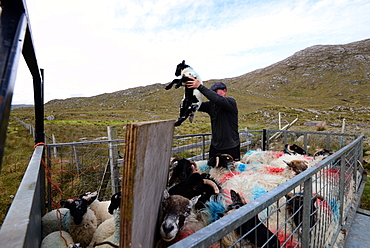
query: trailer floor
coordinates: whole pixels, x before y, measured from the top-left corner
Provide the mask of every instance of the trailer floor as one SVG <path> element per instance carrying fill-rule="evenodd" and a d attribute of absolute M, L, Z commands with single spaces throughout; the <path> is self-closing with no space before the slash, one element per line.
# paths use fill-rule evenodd
<path fill-rule="evenodd" d="M 364 210 L 359 208 L 356 213 L 352 224 L 350 230 L 347 234 L 346 241 L 344 247 L 345 248 L 355 248 L 370 247 L 370 211 Z"/>

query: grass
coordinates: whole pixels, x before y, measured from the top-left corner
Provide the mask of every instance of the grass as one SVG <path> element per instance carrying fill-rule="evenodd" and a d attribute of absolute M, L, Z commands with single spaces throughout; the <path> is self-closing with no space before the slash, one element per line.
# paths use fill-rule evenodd
<path fill-rule="evenodd" d="M 27 130 L 21 125 L 17 122 L 12 119 L 9 123 L 6 142 L 6 148 L 4 154 L 2 163 L 3 165 L 0 176 L 0 222 L 1 224 L 13 199 L 16 193 L 31 156 L 32 156 L 34 143 L 33 139 L 28 130 Z"/>

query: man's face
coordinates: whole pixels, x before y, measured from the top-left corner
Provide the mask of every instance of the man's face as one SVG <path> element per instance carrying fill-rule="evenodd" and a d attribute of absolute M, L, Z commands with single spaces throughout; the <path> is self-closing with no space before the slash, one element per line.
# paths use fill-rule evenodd
<path fill-rule="evenodd" d="M 218 94 L 221 96 L 225 97 L 226 95 L 226 91 L 228 90 L 224 89 L 217 89 L 216 92 Z"/>

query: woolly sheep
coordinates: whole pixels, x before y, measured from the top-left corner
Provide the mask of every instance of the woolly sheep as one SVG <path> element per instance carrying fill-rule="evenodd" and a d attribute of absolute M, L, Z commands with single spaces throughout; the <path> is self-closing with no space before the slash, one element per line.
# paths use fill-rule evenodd
<path fill-rule="evenodd" d="M 51 211 L 45 214 L 42 218 L 42 233 L 43 233 L 42 237 L 44 238 L 49 234 L 55 231 L 57 231 L 62 230 L 64 217 L 68 215 L 66 214 L 70 212 L 68 208 L 60 208 Z"/>
<path fill-rule="evenodd" d="M 111 199 L 111 203 L 108 208 L 110 214 L 114 214 L 112 218 L 107 220 L 101 224 L 108 228 L 108 229 L 98 228 L 95 234 L 93 239 L 88 247 L 93 247 L 97 245 L 101 248 L 105 248 L 118 247 L 120 240 L 120 217 L 121 191 L 112 195 Z M 113 228 L 113 234 L 109 235 L 112 231 Z M 113 218 L 113 226 L 111 226 L 112 222 Z"/>
<path fill-rule="evenodd" d="M 183 234 L 179 232 L 187 233 L 185 235 L 187 236 L 191 234 L 205 226 L 205 225 L 198 221 L 195 212 L 194 207 L 198 200 L 200 196 L 196 196 L 189 200 L 188 198 L 178 195 L 169 195 L 167 191 L 165 191 L 162 205 L 163 209 L 163 213 L 164 217 L 160 227 L 160 234 L 163 240 L 160 245 L 158 243 L 157 247 L 161 247 L 166 246 L 175 242 L 183 238 Z"/>
<path fill-rule="evenodd" d="M 192 123 L 195 117 L 195 113 L 199 108 L 202 102 L 203 98 L 203 93 L 202 95 L 198 89 L 192 89 L 185 87 L 185 92 L 180 107 L 180 116 L 174 126 L 180 126 L 189 116 L 189 121 Z M 166 86 L 166 90 L 170 89 L 176 83 L 175 88 L 180 87 L 184 82 L 189 81 L 189 77 L 195 78 L 196 77 L 202 85 L 202 81 L 199 76 L 189 65 L 185 64 L 185 60 L 183 60 L 182 63 L 178 64 L 176 68 L 175 75 L 180 76 L 181 74 L 181 79 L 174 79 L 170 84 Z"/>
<path fill-rule="evenodd" d="M 82 199 L 75 199 L 77 200 L 69 199 L 66 201 L 60 202 L 62 206 L 68 208 L 66 212 L 64 208 L 60 209 L 54 210 L 46 214 L 42 217 L 43 235 L 47 236 L 46 235 L 52 232 L 62 230 L 67 231 L 72 237 L 75 242 L 80 243 L 82 247 L 86 247 L 90 242 L 97 227 L 97 220 L 94 211 L 88 208 L 91 198 L 87 197 L 83 197 Z M 62 209 L 63 215 L 59 214 Z"/>
<path fill-rule="evenodd" d="M 81 244 L 75 244 L 72 237 L 68 232 L 64 231 L 56 231 L 49 234 L 42 240 L 40 248 L 79 248 Z"/>
<path fill-rule="evenodd" d="M 114 217 L 108 212 L 108 208 L 110 204 L 110 201 L 99 201 L 97 198 L 98 194 L 95 190 L 95 192 L 88 192 L 80 196 L 81 199 L 83 196 L 87 196 L 91 197 L 92 201 L 92 203 L 90 203 L 89 208 L 93 210 L 95 212 L 97 220 L 97 224 L 98 226 L 103 222 L 108 219 Z"/>
<path fill-rule="evenodd" d="M 196 163 L 187 159 L 182 159 L 176 158 L 171 161 L 171 167 L 173 167 L 172 173 L 169 180 L 168 185 L 171 186 L 187 179 L 190 175 L 198 170 Z"/>

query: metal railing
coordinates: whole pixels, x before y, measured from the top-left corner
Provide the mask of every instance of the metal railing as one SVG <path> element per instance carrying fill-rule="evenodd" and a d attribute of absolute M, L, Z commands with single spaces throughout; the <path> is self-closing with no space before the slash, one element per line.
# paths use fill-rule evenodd
<path fill-rule="evenodd" d="M 343 241 L 344 237 L 337 238 L 345 227 L 351 208 L 357 209 L 356 203 L 361 195 L 363 188 L 362 178 L 364 170 L 361 166 L 363 145 L 363 135 L 348 144 L 329 157 L 319 162 L 310 168 L 240 208 L 173 245 L 170 247 L 207 247 L 219 242 L 221 247 L 241 247 L 246 241 L 242 238 L 238 239 L 232 246 L 225 246 L 225 238 L 240 227 L 244 223 L 259 213 L 262 222 L 279 238 L 281 247 L 331 247 L 337 242 Z M 291 191 L 295 197 L 303 197 L 303 203 L 300 209 L 288 215 L 286 195 Z M 292 225 L 292 220 L 301 215 L 301 224 L 297 226 Z M 310 203 L 315 201 L 315 207 Z M 266 243 L 263 247 L 269 247 Z M 310 220 L 314 217 L 315 221 Z M 317 200 L 320 196 L 321 200 Z"/>
<path fill-rule="evenodd" d="M 341 147 L 336 153 L 287 182 L 282 184 L 241 208 L 174 245 L 174 247 L 205 247 L 217 242 L 228 233 L 233 231 L 245 221 L 262 211 L 266 212 L 264 219 L 260 219 L 268 226 L 273 226 L 272 218 L 277 216 L 286 223 L 279 230 L 275 230 L 280 235 L 288 235 L 292 237 L 281 247 L 306 247 L 307 242 L 315 247 L 323 247 L 334 242 L 339 234 L 339 230 L 344 227 L 353 202 L 360 196 L 363 169 L 358 161 L 362 161 L 363 137 L 353 135 L 325 133 L 314 133 L 286 131 L 279 138 L 272 140 L 268 139 L 276 131 L 261 130 L 250 132 L 241 132 L 241 136 L 246 137 L 242 142 L 248 146 L 241 148 L 247 150 L 264 147 L 282 147 L 285 141 L 303 142 L 304 146 L 311 150 L 315 141 L 319 147 L 323 142 L 331 147 Z M 43 149 L 39 145 L 36 149 L 11 208 L 7 215 L 0 233 L 0 237 L 4 240 L 9 235 L 8 230 L 13 230 L 21 225 L 26 225 L 24 230 L 20 228 L 11 235 L 25 245 L 13 246 L 14 247 L 26 247 L 29 243 L 34 248 L 41 238 L 38 234 L 41 217 L 45 207 L 52 208 L 52 203 L 64 197 L 76 196 L 87 191 L 98 190 L 100 199 L 107 200 L 113 191 L 110 169 L 110 161 L 115 157 L 124 153 L 124 140 L 101 141 L 79 142 L 59 144 L 48 144 L 46 148 L 45 165 L 47 176 L 52 179 L 49 183 L 47 202 L 39 202 L 45 192 L 44 169 L 42 158 Z M 285 217 L 286 205 L 281 199 L 290 191 L 297 194 L 304 192 L 303 219 L 307 219 L 311 212 L 305 207 L 315 196 L 322 195 L 324 199 L 318 206 L 316 211 L 317 219 L 313 228 L 304 224 L 290 232 L 283 232 L 291 227 L 291 218 Z M 196 156 L 206 154 L 207 147 L 210 134 L 202 135 L 174 136 L 173 151 L 178 153 L 181 146 L 182 154 L 188 149 Z M 25 193 L 34 200 L 26 204 L 20 203 Z M 50 182 L 56 182 L 61 191 L 52 190 Z M 22 221 L 16 216 L 21 212 L 28 215 Z M 114 155 L 110 152 L 114 146 L 118 152 Z M 119 158 L 116 162 L 118 167 L 123 160 Z M 36 233 L 29 234 L 31 229 Z M 315 134 L 322 138 L 314 138 Z M 199 149 L 196 153 L 191 149 Z M 341 144 L 331 144 L 337 141 Z M 13 243 L 2 243 L 6 245 Z M 291 246 L 295 242 L 296 246 Z"/>

